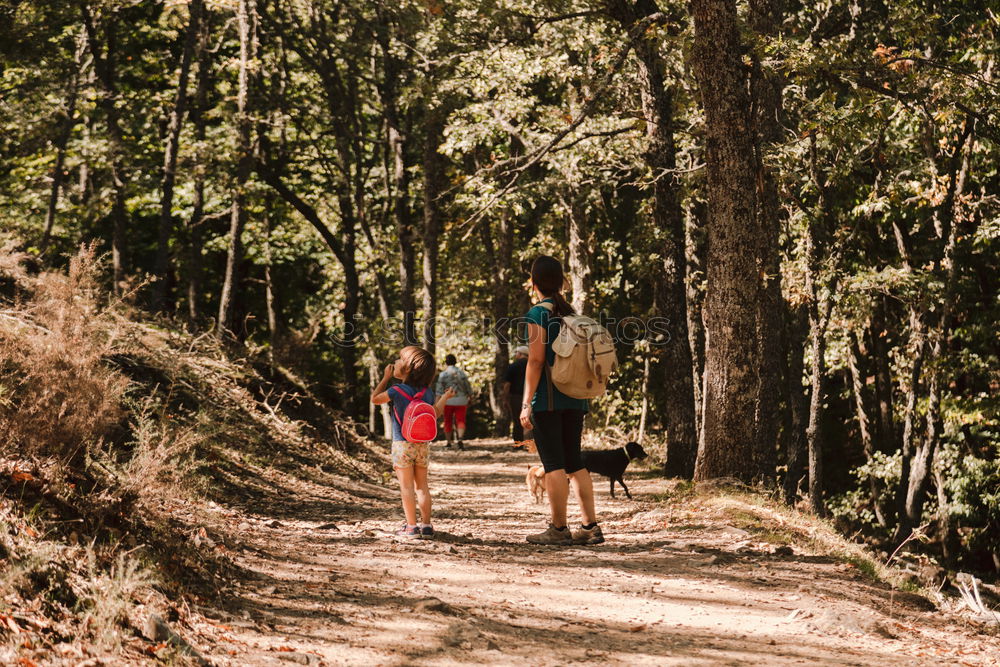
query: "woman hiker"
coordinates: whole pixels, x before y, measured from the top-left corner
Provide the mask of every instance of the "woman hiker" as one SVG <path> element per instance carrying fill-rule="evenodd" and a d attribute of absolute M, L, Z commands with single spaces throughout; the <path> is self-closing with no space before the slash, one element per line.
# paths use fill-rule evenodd
<path fill-rule="evenodd" d="M 435 387 L 436 392 L 439 396 L 449 389 L 454 390 L 454 396 L 447 400 L 444 410 L 444 429 L 447 441 L 446 447 L 450 448 L 453 441 L 453 435 L 457 430 L 457 446 L 458 450 L 464 450 L 463 440 L 466 428 L 466 412 L 472 396 L 472 389 L 467 376 L 463 370 L 457 366 L 457 358 L 452 354 L 447 354 L 446 359 L 446 369 L 439 374 Z"/>
<path fill-rule="evenodd" d="M 555 358 L 552 344 L 560 330 L 562 316 L 573 314 L 574 310 L 561 294 L 564 282 L 563 266 L 554 257 L 540 256 L 532 263 L 531 280 L 533 293 L 542 300 L 529 310 L 526 316 L 529 349 L 520 417 L 520 422 L 525 429 L 533 429 L 534 440 L 545 472 L 545 483 L 551 516 L 548 528 L 543 532 L 527 536 L 528 543 L 550 545 L 599 544 L 605 540 L 597 521 L 591 477 L 581 460 L 581 441 L 584 417 L 588 409 L 588 400 L 572 398 L 561 393 L 551 382 L 548 375 Z M 568 527 L 567 508 L 569 489 L 568 479 L 572 483 L 582 516 L 580 528 L 571 531 Z"/>

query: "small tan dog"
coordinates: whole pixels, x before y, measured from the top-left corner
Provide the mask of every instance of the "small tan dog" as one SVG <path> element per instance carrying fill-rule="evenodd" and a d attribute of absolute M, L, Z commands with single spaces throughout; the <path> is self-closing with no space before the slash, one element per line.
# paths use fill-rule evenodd
<path fill-rule="evenodd" d="M 525 479 L 528 490 L 533 497 L 536 504 L 542 502 L 546 491 L 545 484 L 545 472 L 543 466 L 531 466 L 528 471 Z"/>

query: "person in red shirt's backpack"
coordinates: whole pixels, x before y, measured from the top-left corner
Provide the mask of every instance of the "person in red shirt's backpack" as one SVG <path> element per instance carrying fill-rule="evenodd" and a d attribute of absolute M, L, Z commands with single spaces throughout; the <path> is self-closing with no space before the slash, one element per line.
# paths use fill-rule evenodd
<path fill-rule="evenodd" d="M 434 392 L 429 386 L 435 375 L 436 367 L 433 355 L 418 346 L 407 346 L 400 351 L 399 359 L 386 366 L 383 378 L 370 399 L 373 404 L 391 404 L 393 434 L 391 453 L 392 462 L 399 484 L 406 523 L 397 531 L 397 535 L 409 537 L 432 537 L 434 532 L 431 523 L 431 500 L 429 492 L 427 471 L 429 455 L 429 443 L 436 437 L 437 419 L 443 412 L 445 403 L 453 394 L 449 389 L 434 403 Z M 416 516 L 418 503 L 423 522 L 418 525 Z M 393 377 L 401 382 L 386 389 Z"/>

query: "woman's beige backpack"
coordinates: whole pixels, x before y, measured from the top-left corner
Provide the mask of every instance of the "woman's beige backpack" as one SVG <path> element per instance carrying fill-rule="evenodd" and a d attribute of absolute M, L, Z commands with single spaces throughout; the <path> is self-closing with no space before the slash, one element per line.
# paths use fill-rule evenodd
<path fill-rule="evenodd" d="M 618 366 L 613 339 L 607 329 L 591 318 L 578 315 L 561 316 L 562 326 L 552 346 L 556 356 L 550 372 L 546 363 L 546 370 L 551 382 L 566 396 L 582 399 L 595 398 L 605 393 L 610 376 Z M 541 305 L 551 312 L 554 304 L 544 301 Z"/>

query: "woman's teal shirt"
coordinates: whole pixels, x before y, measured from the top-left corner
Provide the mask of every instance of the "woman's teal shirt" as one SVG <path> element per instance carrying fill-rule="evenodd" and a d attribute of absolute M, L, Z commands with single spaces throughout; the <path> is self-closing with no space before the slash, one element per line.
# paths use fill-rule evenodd
<path fill-rule="evenodd" d="M 553 384 L 552 389 L 552 401 L 553 405 L 549 405 L 548 383 L 544 368 L 532 401 L 532 408 L 535 412 L 567 409 L 588 410 L 588 400 L 569 397 L 564 394 Z M 561 324 L 558 317 L 551 317 L 549 310 L 537 303 L 525 316 L 525 320 L 529 323 L 537 324 L 547 331 L 546 348 L 546 363 L 550 369 L 555 360 L 555 353 L 553 349 L 553 343 L 559 332 Z M 541 303 L 553 303 L 552 298 L 546 298 Z"/>

